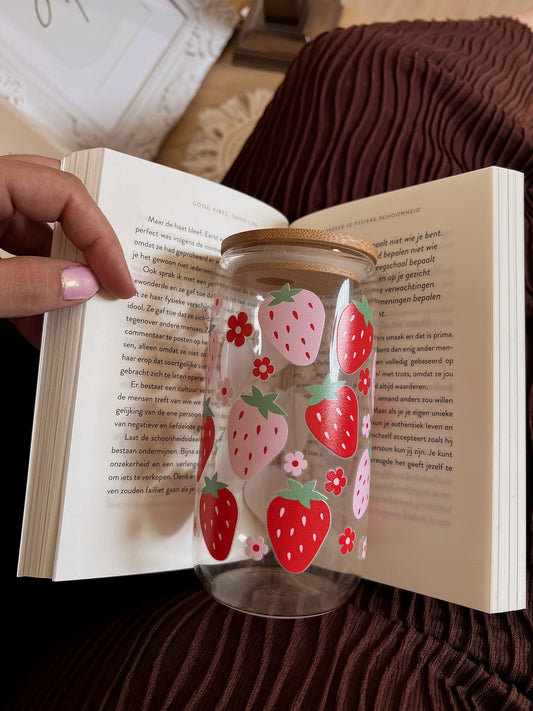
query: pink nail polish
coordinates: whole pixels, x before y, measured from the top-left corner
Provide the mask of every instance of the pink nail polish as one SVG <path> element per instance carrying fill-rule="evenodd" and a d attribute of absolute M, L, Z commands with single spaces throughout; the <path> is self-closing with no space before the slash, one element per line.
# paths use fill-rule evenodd
<path fill-rule="evenodd" d="M 99 289 L 99 284 L 92 270 L 88 267 L 80 265 L 64 269 L 61 273 L 62 289 L 63 299 L 68 301 L 73 300 L 85 300 L 91 298 Z"/>

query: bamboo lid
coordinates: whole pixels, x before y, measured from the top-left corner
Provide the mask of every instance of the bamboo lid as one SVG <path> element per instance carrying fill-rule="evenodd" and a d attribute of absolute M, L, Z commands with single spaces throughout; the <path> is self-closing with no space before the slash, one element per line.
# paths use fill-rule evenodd
<path fill-rule="evenodd" d="M 223 240 L 220 251 L 222 255 L 230 249 L 237 248 L 265 246 L 270 245 L 287 247 L 310 246 L 324 249 L 337 250 L 353 255 L 363 255 L 371 259 L 373 263 L 377 264 L 378 252 L 375 246 L 357 237 L 331 231 L 288 227 L 286 228 L 254 229 L 234 234 Z"/>

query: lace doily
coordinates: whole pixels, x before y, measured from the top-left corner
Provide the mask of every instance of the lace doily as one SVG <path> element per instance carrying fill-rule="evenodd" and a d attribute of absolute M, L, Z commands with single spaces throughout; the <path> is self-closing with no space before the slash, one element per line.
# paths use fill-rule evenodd
<path fill-rule="evenodd" d="M 272 97 L 273 92 L 265 89 L 258 89 L 247 93 L 243 98 L 233 97 L 222 104 L 219 108 L 207 110 L 198 115 L 199 130 L 186 148 L 185 155 L 180 168 L 186 171 L 219 183 L 224 176 L 254 128 L 258 120 Z"/>

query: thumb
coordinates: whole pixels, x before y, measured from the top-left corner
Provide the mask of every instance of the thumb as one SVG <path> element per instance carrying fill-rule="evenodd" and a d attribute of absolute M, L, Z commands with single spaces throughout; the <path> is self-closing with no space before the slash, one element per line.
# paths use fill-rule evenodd
<path fill-rule="evenodd" d="M 11 318 L 35 315 L 65 307 L 88 300 L 99 290 L 100 285 L 93 271 L 86 265 L 65 260 L 28 256 L 4 258 L 0 260 L 0 318 Z"/>

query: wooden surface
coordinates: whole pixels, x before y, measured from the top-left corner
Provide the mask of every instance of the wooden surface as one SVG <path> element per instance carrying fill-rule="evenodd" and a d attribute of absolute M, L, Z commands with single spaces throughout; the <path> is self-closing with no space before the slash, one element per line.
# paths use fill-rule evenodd
<path fill-rule="evenodd" d="M 186 146 L 198 131 L 198 115 L 207 109 L 217 108 L 231 97 L 242 96 L 251 90 L 263 88 L 274 91 L 283 79 L 283 72 L 242 66 L 232 63 L 236 39 L 235 35 L 220 58 L 205 79 L 199 91 L 183 116 L 164 141 L 156 159 L 160 163 L 178 168 L 185 155 Z M 484 16 L 516 15 L 527 12 L 533 0 L 344 0 L 340 26 L 347 26 L 372 22 L 420 19 L 434 20 L 455 19 L 473 19 Z M 242 0 L 229 0 L 231 4 L 238 12 L 248 4 Z M 533 25 L 533 17 L 530 13 L 531 20 Z"/>

